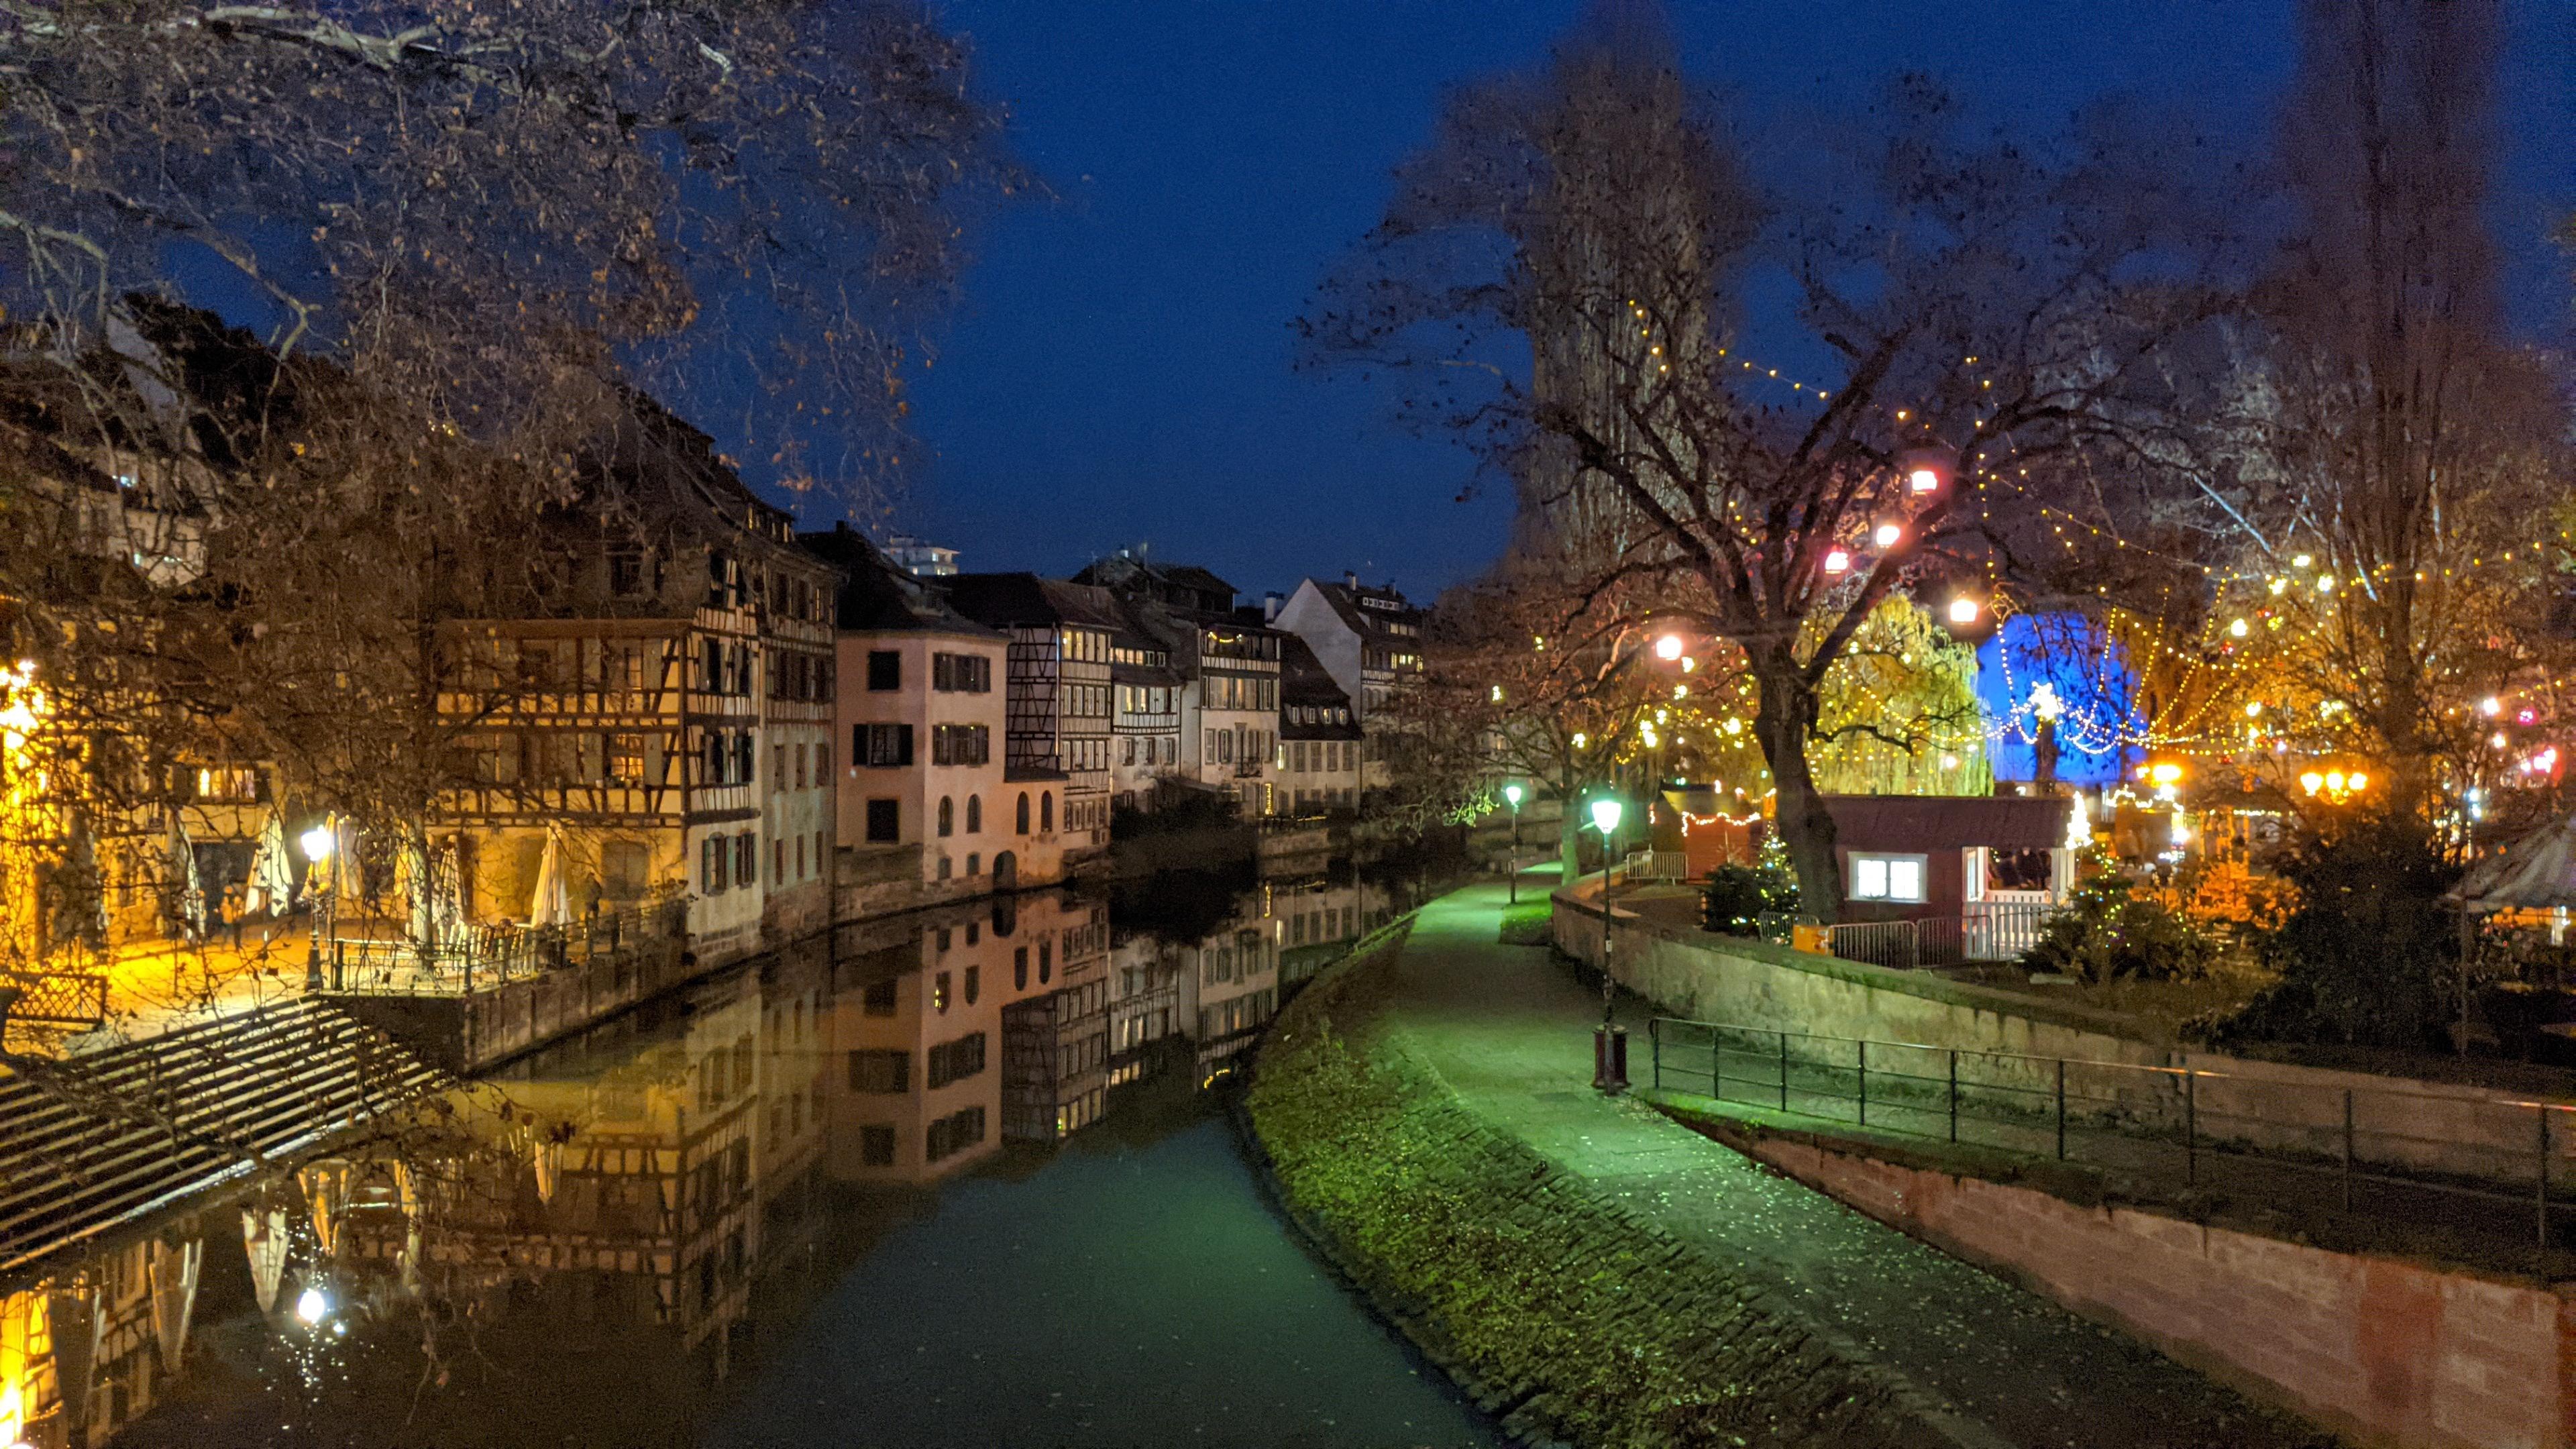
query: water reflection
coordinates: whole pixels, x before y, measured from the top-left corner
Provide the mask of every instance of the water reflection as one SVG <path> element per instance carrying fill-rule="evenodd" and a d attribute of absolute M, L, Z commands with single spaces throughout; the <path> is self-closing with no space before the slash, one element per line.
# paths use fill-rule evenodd
<path fill-rule="evenodd" d="M 1131 1152 L 1206 1119 L 1208 1097 L 1299 983 L 1405 902 L 1400 889 L 1342 872 L 1218 892 L 1169 884 L 1118 905 L 1068 890 L 861 924 L 613 1024 L 292 1169 L 251 1175 L 223 1198 L 178 1206 L 158 1225 L 0 1296 L 0 1445 L 683 1442 L 759 1368 L 763 1335 L 784 1340 L 821 1295 L 863 1278 L 881 1241 L 943 1211 L 929 1188 L 968 1173 L 987 1179 L 988 1215 L 1030 1211 L 1029 1180 L 1050 1175 L 1116 1232 L 1155 1195 L 1204 1191 L 1246 1223 L 1267 1222 L 1220 1137 L 1204 1133 L 1128 1178 L 1063 1176 L 1051 1148 L 1123 1115 L 1103 1150 Z M 1330 1353 L 1411 1379 L 1401 1353 L 1317 1279 L 1310 1331 L 1342 1337 Z M 1190 1303 L 1149 1301 L 1128 1308 L 1184 1327 Z M 1306 1388 L 1244 1383 L 1245 1402 L 1294 1399 Z M 1105 1283 L 1091 1310 L 1115 1319 L 1121 1290 Z M 882 1311 L 938 1316 L 940 1306 L 905 1302 Z M 1151 1354 L 1119 1371 L 1153 1373 Z"/>

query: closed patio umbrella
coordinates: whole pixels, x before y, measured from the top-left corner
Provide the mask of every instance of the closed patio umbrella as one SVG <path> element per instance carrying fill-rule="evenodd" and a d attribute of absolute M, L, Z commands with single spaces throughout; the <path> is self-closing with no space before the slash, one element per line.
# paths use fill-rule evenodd
<path fill-rule="evenodd" d="M 532 926 L 557 926 L 570 923 L 572 916 L 559 832 L 549 828 L 539 866 L 536 884 L 532 897 L 529 921 Z"/>
<path fill-rule="evenodd" d="M 283 913 L 291 902 L 295 887 L 293 866 L 289 858 L 282 817 L 273 813 L 262 829 L 255 846 L 249 874 L 245 903 L 248 912 L 273 916 Z"/>

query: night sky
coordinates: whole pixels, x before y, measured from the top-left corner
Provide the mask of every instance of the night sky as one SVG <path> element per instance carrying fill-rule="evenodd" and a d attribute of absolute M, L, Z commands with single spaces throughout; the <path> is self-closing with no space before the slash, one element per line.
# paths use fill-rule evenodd
<path fill-rule="evenodd" d="M 1067 572 L 1116 547 L 1147 541 L 1157 557 L 1210 565 L 1248 595 L 1349 568 L 1423 596 L 1476 570 L 1498 547 L 1508 507 L 1499 489 L 1465 505 L 1452 501 L 1473 470 L 1455 442 L 1400 434 L 1382 398 L 1358 381 L 1292 371 L 1289 326 L 1326 267 L 1377 219 L 1393 164 L 1426 137 L 1443 89 L 1497 69 L 1535 63 L 1581 10 L 1577 0 L 946 0 L 937 11 L 974 42 L 986 92 L 1012 105 L 1020 149 L 1060 193 L 1055 204 L 1008 209 L 988 231 L 934 368 L 918 382 L 915 418 L 927 444 L 908 522 L 963 553 L 966 568 Z M 1719 89 L 1749 131 L 1848 105 L 1898 68 L 1927 69 L 2005 123 L 2044 130 L 2091 96 L 2118 88 L 2192 108 L 2205 134 L 2257 140 L 2293 63 L 2292 0 L 1984 0 L 1973 6 L 1892 0 L 1673 0 L 1685 66 Z M 2516 0 L 2502 97 L 2509 144 L 2496 211 L 2519 325 L 2537 338 L 2567 340 L 2567 265 L 2542 240 L 2549 215 L 2576 202 L 2576 0 Z"/>

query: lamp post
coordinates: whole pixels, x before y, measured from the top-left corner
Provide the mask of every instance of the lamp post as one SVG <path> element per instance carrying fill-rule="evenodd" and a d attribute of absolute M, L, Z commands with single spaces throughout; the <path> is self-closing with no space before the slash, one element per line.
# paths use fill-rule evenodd
<path fill-rule="evenodd" d="M 1517 904 L 1518 853 L 1519 847 L 1519 812 L 1524 793 L 1523 787 L 1516 782 L 1506 784 L 1502 792 L 1512 810 L 1512 832 L 1508 871 L 1510 904 Z"/>
<path fill-rule="evenodd" d="M 319 952 L 319 940 L 322 933 L 336 937 L 336 818 L 326 816 L 325 822 L 304 832 L 299 839 L 308 862 L 325 865 L 327 872 L 324 922 L 310 939 L 305 987 L 308 992 L 320 991 L 324 985 Z"/>
<path fill-rule="evenodd" d="M 1612 870 L 1615 863 L 1615 836 L 1624 810 L 1620 800 L 1607 796 L 1593 800 L 1589 808 L 1593 825 L 1603 836 L 1604 862 L 1601 904 L 1604 921 L 1601 958 L 1604 1011 L 1602 1023 L 1596 1030 L 1596 1089 L 1613 1094 L 1626 1088 L 1626 1031 L 1613 1023 L 1614 984 L 1611 974 L 1611 904 Z"/>

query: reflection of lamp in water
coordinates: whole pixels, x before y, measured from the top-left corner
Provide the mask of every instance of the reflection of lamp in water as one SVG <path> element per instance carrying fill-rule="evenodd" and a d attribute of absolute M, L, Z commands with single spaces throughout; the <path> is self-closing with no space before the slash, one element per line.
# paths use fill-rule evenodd
<path fill-rule="evenodd" d="M 293 1308 L 295 1318 L 308 1327 L 318 1326 L 330 1312 L 330 1298 L 319 1286 L 307 1285 L 300 1294 Z"/>

